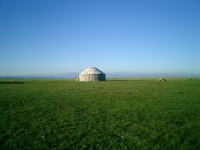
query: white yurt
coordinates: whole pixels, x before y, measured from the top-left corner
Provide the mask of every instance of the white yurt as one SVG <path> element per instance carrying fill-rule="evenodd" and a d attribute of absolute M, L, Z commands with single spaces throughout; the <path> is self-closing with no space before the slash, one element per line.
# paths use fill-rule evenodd
<path fill-rule="evenodd" d="M 167 80 L 163 78 L 159 78 L 158 81 L 161 82 L 166 82 Z"/>
<path fill-rule="evenodd" d="M 78 81 L 83 81 L 87 82 L 96 81 L 104 81 L 106 80 L 105 73 L 104 73 L 100 70 L 95 67 L 89 67 L 87 68 L 79 74 L 79 78 Z"/>

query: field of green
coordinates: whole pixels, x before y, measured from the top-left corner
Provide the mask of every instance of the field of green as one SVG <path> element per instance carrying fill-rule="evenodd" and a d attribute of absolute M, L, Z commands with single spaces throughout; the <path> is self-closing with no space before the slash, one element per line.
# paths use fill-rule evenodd
<path fill-rule="evenodd" d="M 183 79 L 170 79 L 166 82 L 158 82 L 157 79 L 114 79 L 104 82 L 77 82 L 70 80 L 58 79 L 36 79 L 32 80 L 24 79 L 11 80 L 1 79 L 0 86 L 0 149 L 7 150 L 46 150 L 50 149 L 59 150 L 124 150 L 128 149 L 141 150 L 196 150 L 200 149 L 200 79 L 192 79 L 187 78 Z"/>

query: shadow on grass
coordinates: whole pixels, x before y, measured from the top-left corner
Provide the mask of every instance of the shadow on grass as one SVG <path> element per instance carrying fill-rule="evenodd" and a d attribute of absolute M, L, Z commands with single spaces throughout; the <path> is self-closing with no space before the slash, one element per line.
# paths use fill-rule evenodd
<path fill-rule="evenodd" d="M 24 84 L 26 82 L 21 82 L 17 81 L 19 82 L 0 82 L 0 84 Z"/>
<path fill-rule="evenodd" d="M 132 79 L 128 80 L 119 79 L 115 80 L 106 80 L 109 81 L 145 81 L 143 80 L 130 80 Z"/>

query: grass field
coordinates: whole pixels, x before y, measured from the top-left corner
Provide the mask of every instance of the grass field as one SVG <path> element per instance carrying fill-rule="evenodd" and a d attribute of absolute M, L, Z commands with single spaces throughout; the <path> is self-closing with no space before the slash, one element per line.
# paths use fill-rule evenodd
<path fill-rule="evenodd" d="M 94 82 L 86 83 L 69 80 L 42 79 L 28 80 L 21 80 L 9 81 L 1 78 L 0 87 L 0 149 L 29 150 L 63 149 L 76 150 L 119 150 L 134 149 L 145 150 L 149 149 L 158 150 L 196 150 L 200 149 L 200 79 L 170 79 L 166 82 L 161 83 L 154 79 L 115 79 L 104 82 Z"/>

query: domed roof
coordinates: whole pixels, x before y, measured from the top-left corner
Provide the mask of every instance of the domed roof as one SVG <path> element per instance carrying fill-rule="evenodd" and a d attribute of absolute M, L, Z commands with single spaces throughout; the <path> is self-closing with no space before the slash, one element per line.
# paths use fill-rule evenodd
<path fill-rule="evenodd" d="M 89 67 L 87 68 L 83 71 L 79 74 L 81 75 L 86 74 L 104 74 L 102 71 L 95 67 Z"/>

